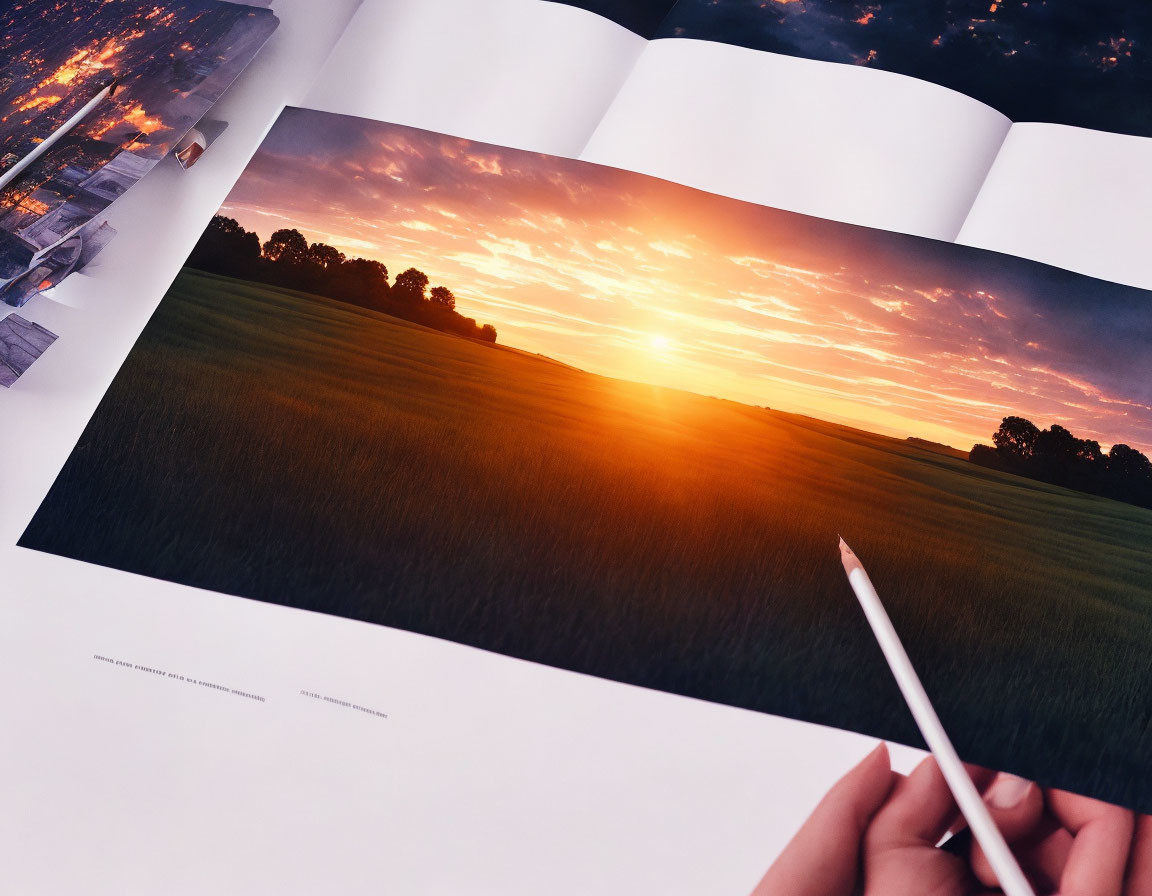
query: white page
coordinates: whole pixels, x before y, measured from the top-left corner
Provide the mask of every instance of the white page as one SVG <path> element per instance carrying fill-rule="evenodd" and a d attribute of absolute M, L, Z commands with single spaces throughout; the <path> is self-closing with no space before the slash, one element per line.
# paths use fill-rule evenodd
<path fill-rule="evenodd" d="M 1152 254 L 1147 250 L 1152 233 L 1152 138 L 1129 136 L 1053 124 L 1019 123 L 1014 124 L 958 237 L 958 242 L 1040 261 L 1085 274 L 1130 285 L 1152 288 Z"/>
<path fill-rule="evenodd" d="M 580 158 L 641 172 L 740 199 L 835 220 L 945 240 L 955 239 L 1011 122 L 984 104 L 937 85 L 882 71 L 800 59 L 725 44 L 685 39 L 663 39 L 650 43 Z"/>
<path fill-rule="evenodd" d="M 514 896 L 657 893 L 678 896 L 712 893 L 745 896 L 835 779 L 869 751 L 876 741 L 854 734 L 609 682 L 399 631 L 202 591 L 20 550 L 5 557 L 6 597 L 0 639 L 6 673 L 1 695 L 5 809 L 0 818 L 0 849 L 8 892 L 39 894 L 310 894 L 314 893 Z M 93 653 L 254 693 L 265 702 L 93 659 Z M 385 719 L 301 696 L 302 688 L 388 713 Z M 922 754 L 895 747 L 895 765 L 907 772 Z"/>
<path fill-rule="evenodd" d="M 605 18 L 571 6 L 537 0 L 381 0 L 364 4 L 350 24 L 303 104 L 310 108 L 404 124 L 506 146 L 564 156 L 578 155 L 648 41 Z"/>

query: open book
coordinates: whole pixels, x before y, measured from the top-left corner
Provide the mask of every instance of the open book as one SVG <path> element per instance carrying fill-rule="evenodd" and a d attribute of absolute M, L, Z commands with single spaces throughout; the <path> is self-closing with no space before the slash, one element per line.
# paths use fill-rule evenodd
<path fill-rule="evenodd" d="M 1152 296 L 1142 252 L 1150 225 L 1134 207 L 1152 148 L 1132 86 L 1147 77 L 1138 15 L 1107 39 L 1020 4 L 942 4 L 941 20 L 912 26 L 899 3 L 737 2 L 572 5 L 535 0 L 387 0 L 338 15 L 284 2 L 262 76 L 281 92 L 242 79 L 228 131 L 193 173 L 218 175 L 204 195 L 138 193 L 183 208 L 143 264 L 116 259 L 35 299 L 94 349 L 45 356 L 4 396 L 0 419 L 38 449 L 4 472 L 0 518 L 12 718 L 27 739 L 4 748 L 30 775 L 8 799 L 39 821 L 25 854 L 44 855 L 56 838 L 43 790 L 82 821 L 113 817 L 78 860 L 59 868 L 13 859 L 14 879 L 39 892 L 65 892 L 97 876 L 114 892 L 172 889 L 172 868 L 208 853 L 174 890 L 454 893 L 748 893 L 834 779 L 882 737 L 906 771 L 921 741 L 839 568 L 838 533 L 861 554 L 963 759 L 1132 810 L 1152 811 L 1146 693 L 1152 600 Z M 977 100 L 916 77 L 1022 65 L 1068 98 L 1032 100 L 996 82 Z M 99 736 L 87 757 L 60 743 L 63 719 Z M 1068 113 L 1059 123 L 1012 123 L 983 98 L 1027 120 L 1030 107 Z M 159 793 L 174 794 L 164 832 L 141 812 Z M 1044 208 L 1042 236 L 1016 232 Z M 131 878 L 107 873 L 131 852 Z"/>

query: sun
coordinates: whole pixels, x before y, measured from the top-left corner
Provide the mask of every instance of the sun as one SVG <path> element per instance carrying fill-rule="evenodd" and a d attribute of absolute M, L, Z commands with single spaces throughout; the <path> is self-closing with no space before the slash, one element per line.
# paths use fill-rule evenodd
<path fill-rule="evenodd" d="M 662 334 L 649 334 L 649 349 L 656 354 L 665 355 L 671 352 L 673 348 L 672 340 Z"/>

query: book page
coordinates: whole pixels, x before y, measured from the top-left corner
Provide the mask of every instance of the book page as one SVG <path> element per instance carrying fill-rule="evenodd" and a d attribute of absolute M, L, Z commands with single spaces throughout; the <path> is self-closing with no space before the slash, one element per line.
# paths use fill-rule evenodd
<path fill-rule="evenodd" d="M 1046 262 L 1097 277 L 1152 289 L 1152 254 L 1148 250 L 1152 235 L 1152 138 L 1114 134 L 1061 125 L 1019 123 L 1014 124 L 958 237 L 959 242 Z"/>
<path fill-rule="evenodd" d="M 402 630 L 525 661 L 612 681 L 917 745 L 916 733 L 839 567 L 838 533 L 869 567 L 964 759 L 1132 808 L 1152 806 L 1152 779 L 1133 771 L 1146 759 L 1147 726 L 1123 699 L 1101 702 L 1098 693 L 1139 694 L 1145 670 L 1121 660 L 1147 649 L 1148 533 L 1152 524 L 1152 400 L 1140 367 L 1148 351 L 1149 293 L 1005 255 L 772 209 L 632 172 L 360 118 L 286 108 L 189 258 L 19 539 L 22 549 L 212 592 L 213 607 L 237 598 Z M 372 677 L 331 690 L 297 685 L 371 710 L 388 701 L 388 681 Z M 310 663 L 282 670 L 280 686 L 323 673 Z M 1052 743 L 1049 732 L 1067 725 L 1077 741 Z M 1079 690 L 1087 668 L 1100 687 Z"/>
<path fill-rule="evenodd" d="M 1145 48 L 1152 35 L 1152 9 L 1118 0 L 1075 0 L 1053 3 L 891 0 L 845 3 L 829 0 L 679 0 L 660 28 L 657 38 L 725 44 L 828 67 L 836 72 L 777 63 L 783 77 L 757 78 L 752 62 L 739 68 L 718 50 L 705 65 L 693 65 L 705 50 L 667 52 L 656 62 L 644 61 L 587 157 L 630 167 L 646 162 L 651 172 L 726 193 L 735 182 L 744 197 L 833 218 L 949 239 L 958 236 L 992 159 L 989 149 L 1003 139 L 1007 120 L 1053 123 L 1064 127 L 1021 126 L 992 181 L 1004 193 L 973 215 L 970 229 L 978 243 L 1062 264 L 1066 246 L 1072 268 L 1132 282 L 1130 244 L 1142 238 L 1141 228 L 1126 229 L 1125 217 L 1109 198 L 1109 187 L 1127 174 L 1140 197 L 1148 165 L 1132 140 L 1092 138 L 1072 131 L 1073 127 L 1152 138 L 1152 111 L 1144 100 L 1152 86 Z M 971 98 L 1003 113 L 992 141 L 981 140 L 981 128 L 949 91 Z M 1078 221 L 1061 222 L 1082 208 L 1077 200 L 1057 203 L 1066 192 L 1091 197 Z M 1095 239 L 1077 240 L 1097 212 L 1106 218 Z M 1068 164 L 1067 181 L 1042 187 L 1042 181 Z M 921 103 L 885 91 L 902 79 L 916 82 L 899 87 Z M 869 167 L 858 173 L 851 164 L 862 150 Z M 866 80 L 860 70 L 896 78 Z M 928 211 L 937 200 L 943 217 L 935 220 Z M 673 97 L 691 98 L 681 110 Z M 1058 226 L 1064 236 L 1044 236 Z M 929 84 L 949 89 L 933 94 Z"/>
<path fill-rule="evenodd" d="M 315 890 L 322 879 L 349 893 L 398 891 L 534 893 L 748 893 L 828 787 L 880 739 L 916 746 L 917 733 L 840 568 L 836 534 L 847 536 L 868 568 L 964 760 L 1128 807 L 1152 808 L 1145 713 L 1131 709 L 1146 680 L 1149 555 L 1152 526 L 1152 400 L 1138 371 L 1148 349 L 1149 294 L 1005 255 L 758 206 L 633 172 L 350 116 L 285 109 L 194 249 L 52 483 L 62 445 L 23 468 L 19 505 L 6 515 L 5 608 L 19 624 L 3 631 L 8 766 L 36 773 L 6 789 L 22 847 L 7 875 L 69 893 L 81 875 L 109 882 L 108 892 L 153 891 L 178 864 L 186 890 Z M 70 863 L 46 863 L 69 823 L 98 828 Z M 98 735 L 80 743 L 59 736 L 58 718 Z M 159 825 L 147 810 L 160 793 L 177 808 Z"/>
<path fill-rule="evenodd" d="M 37 896 L 238 893 L 338 893 L 357 896 L 397 893 L 586 896 L 590 893 L 745 896 L 836 779 L 876 745 L 874 738 L 665 694 L 528 663 L 411 633 L 263 604 L 25 551 L 5 551 L 3 607 L 4 730 L 0 750 L 6 764 L 0 849 L 8 890 Z M 910 772 L 923 754 L 893 746 L 896 768 Z M 76 835 L 67 861 L 58 861 L 60 838 Z"/>
<path fill-rule="evenodd" d="M 1063 0 L 1059 3 L 1012 0 L 950 0 L 928 3 L 916 0 L 679 0 L 659 31 L 659 36 L 720 41 L 795 57 L 892 72 L 947 87 L 997 109 L 1013 121 L 1041 121 L 1152 137 L 1152 109 L 1143 100 L 1152 90 L 1152 71 L 1147 62 L 1147 45 L 1152 33 L 1152 7 L 1123 0 Z"/>
<path fill-rule="evenodd" d="M 888 72 L 789 57 L 713 41 L 662 38 L 649 44 L 580 157 L 598 163 L 639 171 L 721 194 L 835 220 L 946 240 L 955 239 L 1010 124 L 1005 116 L 972 99 L 936 85 Z"/>
<path fill-rule="evenodd" d="M 644 37 L 609 19 L 571 4 L 527 0 L 386 0 L 362 5 L 306 98 L 308 107 L 381 120 L 397 121 L 446 133 L 559 155 L 576 156 L 585 144 L 647 42 Z"/>

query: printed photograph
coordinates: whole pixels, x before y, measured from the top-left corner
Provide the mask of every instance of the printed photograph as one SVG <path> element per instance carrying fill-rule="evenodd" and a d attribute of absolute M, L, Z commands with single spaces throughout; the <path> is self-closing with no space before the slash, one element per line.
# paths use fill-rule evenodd
<path fill-rule="evenodd" d="M 660 29 L 659 36 L 711 40 L 804 58 L 869 67 L 911 76 L 945 86 L 990 105 L 1014 121 L 1055 123 L 1142 136 L 1152 136 L 1152 108 L 1141 99 L 1152 93 L 1152 6 L 1115 0 L 917 0 L 679 0 Z"/>
<path fill-rule="evenodd" d="M 270 10 L 218 0 L 75 0 L 64 5 L 53 0 L 23 0 L 0 11 L 0 57 L 5 60 L 0 76 L 0 177 L 11 171 L 12 179 L 0 186 L 0 300 L 17 307 L 70 274 L 85 249 L 81 228 L 94 220 L 160 161 L 212 106 L 255 55 L 279 22 Z M 39 146 L 55 136 L 55 142 L 26 167 L 16 170 Z M 87 114 L 64 134 L 61 130 L 86 108 Z M 54 22 L 53 28 L 42 27 L 46 18 Z"/>
<path fill-rule="evenodd" d="M 24 547 L 223 593 L 395 627 L 603 678 L 921 745 L 917 731 L 843 572 L 837 538 L 843 535 L 866 566 L 964 761 L 1139 810 L 1152 807 L 1152 444 L 1152 295 L 1003 255 L 768 209 L 629 172 L 333 114 L 288 108 L 268 135 L 142 334 L 21 541 Z"/>
<path fill-rule="evenodd" d="M 27 370 L 56 340 L 56 335 L 42 326 L 29 321 L 14 312 L 0 319 L 0 385 L 6 388 L 12 386 Z"/>

